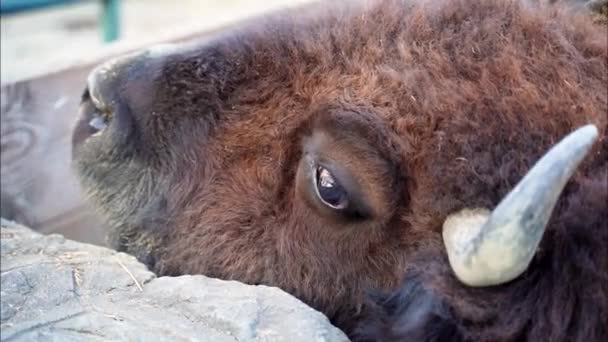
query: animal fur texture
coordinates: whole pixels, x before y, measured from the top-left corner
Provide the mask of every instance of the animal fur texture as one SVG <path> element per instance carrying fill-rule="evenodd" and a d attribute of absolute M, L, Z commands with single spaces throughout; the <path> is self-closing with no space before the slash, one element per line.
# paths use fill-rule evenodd
<path fill-rule="evenodd" d="M 83 99 L 81 119 L 74 133 L 75 163 L 85 188 L 108 220 L 110 245 L 136 256 L 159 275 L 196 274 L 280 287 L 322 312 L 354 339 L 379 341 L 459 339 L 481 341 L 605 341 L 608 337 L 608 138 L 608 33 L 606 27 L 589 19 L 589 15 L 560 6 L 510 0 L 453 0 L 417 1 L 379 0 L 325 2 L 254 19 L 191 44 L 147 51 L 115 61 L 93 72 Z M 552 145 L 577 127 L 590 123 L 597 125 L 601 137 L 565 189 L 529 269 L 517 279 L 500 286 L 473 288 L 461 284 L 450 269 L 441 237 L 441 226 L 447 215 L 464 208 L 493 208 Z M 320 204 L 304 171 L 310 157 L 334 167 L 356 208 L 346 214 Z M 92 118 L 105 119 L 107 126 L 94 135 L 88 123 Z"/>

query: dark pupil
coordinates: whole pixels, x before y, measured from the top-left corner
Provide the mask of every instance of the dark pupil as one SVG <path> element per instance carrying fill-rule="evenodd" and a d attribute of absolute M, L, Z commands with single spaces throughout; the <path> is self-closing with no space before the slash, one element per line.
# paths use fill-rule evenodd
<path fill-rule="evenodd" d="M 343 201 L 345 196 L 345 192 L 341 185 L 336 181 L 328 170 L 323 168 L 317 168 L 317 185 L 320 197 L 328 204 L 335 207 L 339 206 Z"/>

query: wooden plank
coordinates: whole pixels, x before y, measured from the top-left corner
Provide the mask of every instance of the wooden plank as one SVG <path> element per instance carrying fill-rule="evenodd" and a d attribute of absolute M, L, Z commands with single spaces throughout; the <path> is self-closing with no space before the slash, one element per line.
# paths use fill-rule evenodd
<path fill-rule="evenodd" d="M 79 99 L 90 66 L 80 66 L 67 71 L 32 81 L 23 81 L 1 87 L 1 172 L 2 216 L 30 225 L 36 229 L 45 226 L 44 233 L 58 232 L 76 240 L 99 244 L 103 243 L 103 229 L 100 219 L 84 200 L 81 190 L 71 168 L 71 128 L 76 116 Z"/>

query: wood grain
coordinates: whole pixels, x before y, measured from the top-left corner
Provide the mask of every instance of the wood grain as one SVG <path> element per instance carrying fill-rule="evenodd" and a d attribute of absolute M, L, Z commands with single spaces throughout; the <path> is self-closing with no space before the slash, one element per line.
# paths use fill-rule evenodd
<path fill-rule="evenodd" d="M 103 226 L 99 217 L 86 202 L 71 167 L 71 128 L 76 116 L 79 99 L 89 67 L 76 67 L 68 71 L 29 81 L 24 81 L 3 86 L 1 92 L 1 168 L 1 201 L 2 216 L 31 226 L 46 233 L 61 233 L 72 239 L 103 245 Z"/>

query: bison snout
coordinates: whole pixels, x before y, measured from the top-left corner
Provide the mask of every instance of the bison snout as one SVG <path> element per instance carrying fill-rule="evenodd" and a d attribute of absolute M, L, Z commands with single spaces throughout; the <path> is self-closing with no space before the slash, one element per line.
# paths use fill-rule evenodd
<path fill-rule="evenodd" d="M 158 90 L 154 87 L 162 71 L 164 59 L 152 57 L 151 51 L 147 50 L 111 60 L 95 68 L 88 76 L 87 85 L 92 104 L 102 113 L 107 113 L 107 120 L 116 120 L 119 129 L 133 129 L 132 125 L 127 125 L 129 120 L 134 126 L 145 126 L 146 116 L 152 111 L 154 98 Z"/>
<path fill-rule="evenodd" d="M 160 91 L 159 84 L 167 59 L 175 49 L 170 46 L 160 46 L 129 54 L 109 60 L 93 69 L 88 76 L 86 89 L 82 99 L 79 117 L 73 133 L 73 146 L 75 150 L 88 139 L 103 135 L 117 144 L 124 143 L 131 143 L 144 139 L 146 132 L 151 127 L 150 118 L 154 115 L 155 101 Z"/>

